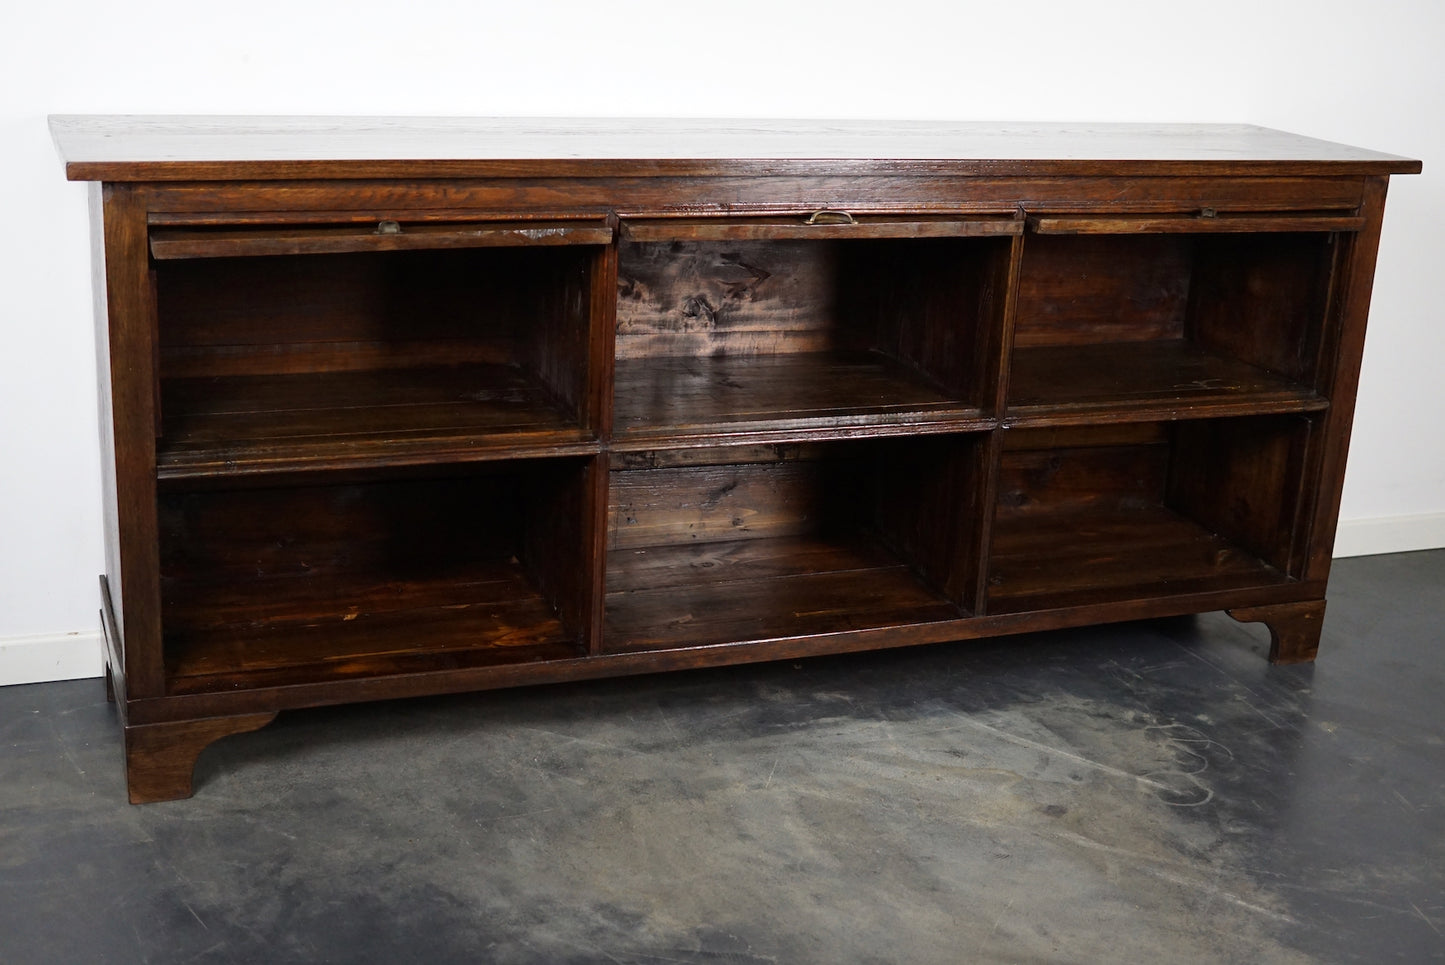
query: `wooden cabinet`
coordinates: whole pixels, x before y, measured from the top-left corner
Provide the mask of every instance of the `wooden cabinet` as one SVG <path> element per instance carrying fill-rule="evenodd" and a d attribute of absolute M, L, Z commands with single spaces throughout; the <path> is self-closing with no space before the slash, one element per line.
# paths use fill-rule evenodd
<path fill-rule="evenodd" d="M 109 682 L 124 722 L 130 796 L 136 802 L 187 796 L 196 754 L 215 738 L 260 727 L 282 709 L 915 644 L 1221 609 L 1271 627 L 1274 661 L 1311 660 L 1318 641 L 1386 183 L 1419 163 L 1259 129 L 1227 127 L 1031 129 L 949 125 L 409 120 L 53 118 L 70 178 L 94 182 L 108 558 L 102 585 Z"/>

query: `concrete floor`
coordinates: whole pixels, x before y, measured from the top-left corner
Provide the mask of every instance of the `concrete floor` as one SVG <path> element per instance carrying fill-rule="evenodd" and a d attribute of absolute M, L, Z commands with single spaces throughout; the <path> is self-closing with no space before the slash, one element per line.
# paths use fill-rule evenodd
<path fill-rule="evenodd" d="M 908 651 L 283 715 L 271 728 L 219 742 L 201 756 L 194 800 L 135 808 L 125 804 L 117 725 L 98 680 L 0 688 L 0 962 L 730 963 L 1203 962 L 1445 962 L 1445 551 L 1339 561 L 1318 664 L 1268 668 L 1265 630 L 1213 616 Z"/>

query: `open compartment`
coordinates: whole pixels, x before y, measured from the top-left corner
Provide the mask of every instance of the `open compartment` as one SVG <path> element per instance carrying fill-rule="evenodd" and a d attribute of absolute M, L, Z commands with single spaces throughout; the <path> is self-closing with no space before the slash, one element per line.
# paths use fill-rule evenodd
<path fill-rule="evenodd" d="M 414 248 L 457 243 L 458 232 L 416 230 L 393 236 L 351 228 L 264 228 L 153 231 L 159 369 L 158 473 L 167 478 L 482 459 L 528 451 L 587 451 L 597 415 L 589 410 L 589 333 L 593 288 L 601 282 L 602 251 L 597 229 L 528 242 L 524 234 L 470 228 L 458 237 L 478 247 Z M 414 249 L 388 250 L 400 238 Z"/>
<path fill-rule="evenodd" d="M 610 482 L 604 647 L 614 652 L 768 640 L 922 624 L 965 617 L 974 607 L 978 577 L 979 508 L 973 500 L 983 447 L 973 435 L 808 444 L 654 451 L 614 454 Z"/>
<path fill-rule="evenodd" d="M 1017 222 L 936 221 L 878 224 L 863 222 L 817 229 L 791 224 L 680 223 L 627 231 L 619 250 L 614 433 L 617 446 L 638 447 L 752 432 L 856 430 L 867 426 L 878 435 L 903 426 L 931 425 L 940 430 L 978 429 L 993 396 L 1011 233 L 1022 229 Z M 986 229 L 988 237 L 966 236 Z"/>
<path fill-rule="evenodd" d="M 1219 219 L 1228 230 L 1204 231 L 1215 219 L 1178 219 L 1173 231 L 1164 223 L 1152 227 L 1161 233 L 1111 234 L 1133 228 L 1125 221 L 1057 218 L 1042 221 L 1039 229 L 1061 234 L 1032 234 L 1024 242 L 1007 404 L 1011 424 L 1067 424 L 1117 416 L 1135 419 L 1314 411 L 1328 406 L 1319 392 L 1321 355 L 1325 351 L 1329 287 L 1339 236 L 1329 230 L 1247 231 L 1244 227 L 1269 223 L 1254 219 Z M 1311 220 L 1297 217 L 1275 225 L 1297 228 Z M 1320 218 L 1318 227 L 1338 226 L 1340 219 Z"/>
<path fill-rule="evenodd" d="M 1314 422 L 1307 416 L 1283 415 L 1111 426 L 1005 430 L 988 573 L 987 612 L 1012 613 L 1276 585 L 1298 578 L 1307 539 L 1305 495 L 1313 489 L 1305 479 Z"/>
<path fill-rule="evenodd" d="M 159 501 L 162 619 L 168 691 L 190 693 L 489 666 L 583 655 L 587 619 L 590 474 L 599 470 L 595 459 L 561 458 L 452 467 L 446 475 L 407 473 L 337 481 L 332 473 L 286 485 L 162 492 Z"/>

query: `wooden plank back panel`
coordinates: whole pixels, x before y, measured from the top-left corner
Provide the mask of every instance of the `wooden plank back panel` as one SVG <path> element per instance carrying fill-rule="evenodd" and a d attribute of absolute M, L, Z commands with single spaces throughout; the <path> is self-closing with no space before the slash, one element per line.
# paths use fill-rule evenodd
<path fill-rule="evenodd" d="M 1026 238 L 1019 284 L 1014 348 L 1177 338 L 1183 337 L 1190 284 L 1192 239 L 1187 236 L 1032 236 Z"/>
<path fill-rule="evenodd" d="M 742 356 L 838 350 L 847 347 L 863 348 L 858 332 L 852 338 L 837 329 L 838 307 L 839 245 L 806 242 L 745 241 L 722 244 L 681 242 L 625 244 L 619 250 L 616 358 Z"/>
<path fill-rule="evenodd" d="M 576 320 L 576 292 L 587 287 L 586 255 L 569 249 L 536 250 L 503 249 L 451 252 L 324 255 L 298 257 L 185 260 L 159 264 L 157 271 L 163 375 L 192 376 L 328 371 L 359 368 L 424 366 L 464 361 L 516 364 L 523 345 L 542 341 L 532 326 L 554 313 Z"/>
<path fill-rule="evenodd" d="M 613 471 L 609 501 L 609 550 L 692 542 L 707 542 L 812 534 L 859 526 L 860 509 L 855 474 L 844 460 L 829 459 L 690 466 L 682 468 Z"/>
<path fill-rule="evenodd" d="M 1221 236 L 1197 239 L 1195 273 L 1191 292 L 1188 331 L 1197 343 L 1310 386 L 1315 384 L 1315 367 L 1322 335 L 1333 256 L 1334 235 L 1319 233 Z"/>
<path fill-rule="evenodd" d="M 1078 447 L 1008 451 L 1002 457 L 998 487 L 998 519 L 1002 521 L 1074 513 L 1110 513 L 1163 505 L 1170 450 L 1163 442 L 1146 445 Z"/>

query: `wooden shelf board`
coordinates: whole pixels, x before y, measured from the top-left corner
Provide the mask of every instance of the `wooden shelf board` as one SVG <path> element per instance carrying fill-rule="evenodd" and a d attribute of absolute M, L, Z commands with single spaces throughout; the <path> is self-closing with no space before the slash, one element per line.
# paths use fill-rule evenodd
<path fill-rule="evenodd" d="M 671 357 L 618 360 L 615 383 L 615 434 L 622 447 L 641 439 L 658 442 L 749 431 L 812 429 L 826 434 L 828 429 L 945 424 L 950 428 L 977 428 L 986 421 L 979 408 L 951 398 L 905 366 L 874 353 L 811 352 L 778 355 L 711 358 Z"/>
<path fill-rule="evenodd" d="M 907 567 L 885 549 L 863 541 L 821 539 L 817 537 L 780 537 L 763 539 L 667 545 L 614 551 L 608 555 L 608 591 L 606 599 L 605 648 L 609 653 L 634 652 L 732 642 L 746 642 L 954 620 L 967 614 L 922 583 Z"/>
<path fill-rule="evenodd" d="M 309 682 L 496 665 L 581 656 L 581 646 L 514 561 L 495 561 L 443 576 L 388 579 L 360 574 L 323 580 L 294 576 L 236 585 L 223 582 L 167 585 L 165 615 L 168 692 L 201 693 Z"/>
<path fill-rule="evenodd" d="M 1134 418 L 1175 418 L 1186 416 L 1320 411 L 1329 403 L 1311 389 L 1251 365 L 1210 352 L 1187 340 L 1159 340 L 1081 345 L 1024 347 L 1014 350 L 1005 421 L 1012 425 L 1045 424 L 1086 417 L 1093 422 L 1113 414 Z"/>
<path fill-rule="evenodd" d="M 1289 583 L 1285 575 L 1229 541 L 1165 507 L 1155 506 L 1127 511 L 1038 513 L 997 521 L 994 525 L 988 595 L 988 614 L 1002 614 Z"/>
<path fill-rule="evenodd" d="M 513 368 L 488 363 L 396 369 L 169 379 L 162 383 L 163 432 L 157 443 L 157 466 L 162 479 L 264 471 L 411 461 L 433 451 L 439 460 L 477 451 L 531 447 L 540 451 L 559 446 L 587 449 L 588 437 L 540 384 Z"/>

